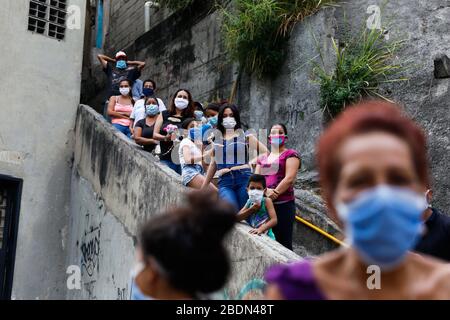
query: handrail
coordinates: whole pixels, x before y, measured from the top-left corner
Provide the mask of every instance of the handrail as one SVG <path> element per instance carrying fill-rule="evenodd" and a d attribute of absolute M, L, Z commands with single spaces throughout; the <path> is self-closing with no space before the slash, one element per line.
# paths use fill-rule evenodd
<path fill-rule="evenodd" d="M 348 247 L 348 244 L 338 239 L 337 238 L 318 227 L 306 220 L 296 215 L 295 217 L 297 221 L 298 221 L 306 225 L 312 229 L 316 231 L 334 242 L 344 247 Z"/>

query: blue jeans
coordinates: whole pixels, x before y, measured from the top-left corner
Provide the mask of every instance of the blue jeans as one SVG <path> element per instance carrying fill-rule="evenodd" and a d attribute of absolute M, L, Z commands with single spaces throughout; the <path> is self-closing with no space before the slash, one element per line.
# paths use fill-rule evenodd
<path fill-rule="evenodd" d="M 160 162 L 164 164 L 174 171 L 178 174 L 181 175 L 182 171 L 181 169 L 181 165 L 173 163 L 172 161 L 168 160 L 160 160 Z"/>
<path fill-rule="evenodd" d="M 129 127 L 128 126 L 124 126 L 119 124 L 112 124 L 114 128 L 115 128 L 119 131 L 125 135 L 129 138 L 131 138 L 131 132 Z"/>
<path fill-rule="evenodd" d="M 251 169 L 242 169 L 240 170 L 236 170 L 225 174 L 220 177 L 218 183 L 218 187 L 219 197 L 228 202 L 232 204 L 235 208 L 237 212 L 244 207 L 248 199 L 248 195 L 247 190 L 248 181 L 251 175 Z"/>

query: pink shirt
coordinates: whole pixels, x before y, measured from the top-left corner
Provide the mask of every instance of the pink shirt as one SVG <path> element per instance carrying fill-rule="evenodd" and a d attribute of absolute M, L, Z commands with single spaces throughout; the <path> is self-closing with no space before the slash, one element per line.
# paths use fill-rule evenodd
<path fill-rule="evenodd" d="M 131 113 L 133 110 L 133 105 L 131 104 L 128 105 L 122 104 L 119 103 L 119 96 L 117 96 L 116 99 L 116 103 L 114 109 L 115 112 L 127 112 Z M 131 122 L 131 120 L 122 118 L 112 118 L 111 122 L 114 124 L 118 124 L 124 126 L 130 126 Z"/>
<path fill-rule="evenodd" d="M 265 176 L 267 188 L 274 189 L 278 186 L 281 181 L 285 178 L 286 172 L 286 162 L 288 158 L 295 157 L 301 159 L 296 151 L 291 149 L 286 149 L 274 162 L 270 163 L 268 161 L 268 154 L 264 154 L 258 158 L 257 163 L 261 168 L 260 173 Z M 274 203 L 288 202 L 295 199 L 293 186 L 290 186 L 288 190 L 282 194 L 281 193 Z"/>

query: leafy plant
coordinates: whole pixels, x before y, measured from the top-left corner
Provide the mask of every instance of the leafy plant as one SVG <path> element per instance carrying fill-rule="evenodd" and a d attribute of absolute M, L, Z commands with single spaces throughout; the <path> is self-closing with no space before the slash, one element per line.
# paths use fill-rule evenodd
<path fill-rule="evenodd" d="M 336 63 L 335 70 L 330 73 L 326 71 L 323 65 L 315 64 L 313 72 L 316 77 L 316 81 L 320 86 L 320 104 L 326 113 L 328 119 L 333 118 L 338 114 L 347 106 L 356 102 L 365 97 L 378 97 L 391 101 L 381 93 L 380 85 L 390 83 L 408 80 L 400 75 L 405 69 L 405 65 L 394 61 L 396 54 L 403 44 L 405 40 L 395 41 L 385 41 L 383 31 L 375 29 L 369 31 L 365 28 L 359 37 L 350 40 L 346 43 L 342 45 L 338 45 L 334 39 L 332 39 L 333 48 L 336 55 Z"/>
<path fill-rule="evenodd" d="M 282 37 L 278 37 L 277 31 L 281 21 L 278 13 L 280 9 L 276 0 L 234 0 L 236 12 L 231 12 L 224 9 L 223 12 L 224 20 L 223 25 L 225 45 L 232 58 L 240 63 L 241 67 L 250 73 L 256 72 L 258 76 L 265 74 L 275 74 L 277 66 L 281 64 L 285 56 L 284 43 L 286 39 Z"/>
<path fill-rule="evenodd" d="M 285 36 L 290 33 L 297 22 L 301 21 L 308 16 L 312 15 L 318 12 L 321 8 L 334 5 L 336 1 L 334 0 L 281 0 L 278 1 L 283 9 L 280 15 L 282 21 L 279 29 L 279 33 Z"/>
<path fill-rule="evenodd" d="M 331 0 L 233 0 L 234 10 L 222 9 L 224 19 L 223 28 L 225 45 L 233 60 L 238 61 L 242 68 L 250 73 L 255 73 L 260 77 L 266 75 L 273 76 L 278 72 L 285 58 L 286 52 L 286 44 L 289 37 L 290 31 L 296 23 L 305 17 L 316 12 L 326 3 L 331 3 Z"/>

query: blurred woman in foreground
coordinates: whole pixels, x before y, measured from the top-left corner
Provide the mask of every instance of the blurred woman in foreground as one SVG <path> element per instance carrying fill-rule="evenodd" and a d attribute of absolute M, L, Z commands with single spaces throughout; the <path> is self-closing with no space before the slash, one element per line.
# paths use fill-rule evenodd
<path fill-rule="evenodd" d="M 217 291 L 224 286 L 230 272 L 230 264 L 227 253 L 223 244 L 223 238 L 233 227 L 236 219 L 233 207 L 229 204 L 212 197 L 208 192 L 196 191 L 189 194 L 183 206 L 173 208 L 151 219 L 142 229 L 139 240 L 138 255 L 139 263 L 133 275 L 131 295 L 131 300 L 141 300 L 162 299 L 166 300 L 185 299 L 198 299 L 207 294 Z"/>
<path fill-rule="evenodd" d="M 344 227 L 350 247 L 327 253 L 313 261 L 307 260 L 289 265 L 272 267 L 266 274 L 268 285 L 266 297 L 272 299 L 450 299 L 450 266 L 430 257 L 424 257 L 411 252 L 422 231 L 422 216 L 427 206 L 425 195 L 429 182 L 426 143 L 422 130 L 401 112 L 398 106 L 379 101 L 371 101 L 349 108 L 332 123 L 319 140 L 317 156 L 323 194 L 331 217 L 338 220 Z"/>

